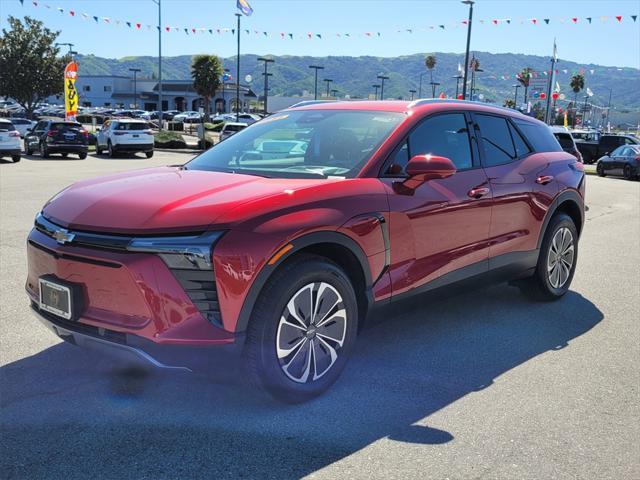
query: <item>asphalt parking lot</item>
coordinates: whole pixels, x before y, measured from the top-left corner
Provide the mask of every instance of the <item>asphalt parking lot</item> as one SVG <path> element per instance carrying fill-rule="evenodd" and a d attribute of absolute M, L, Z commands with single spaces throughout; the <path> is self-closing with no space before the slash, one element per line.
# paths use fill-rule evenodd
<path fill-rule="evenodd" d="M 269 403 L 244 386 L 192 374 L 144 373 L 128 369 L 59 341 L 31 316 L 23 287 L 26 276 L 25 239 L 37 212 L 46 200 L 73 181 L 122 170 L 185 162 L 191 155 L 157 152 L 154 158 L 98 158 L 92 153 L 86 160 L 26 157 L 19 163 L 0 162 L 1 297 L 0 364 L 0 477 L 8 479 L 70 478 L 287 478 L 484 479 L 640 479 L 640 182 L 589 176 L 587 197 L 589 208 L 572 289 L 561 301 L 551 304 L 530 303 L 513 287 L 498 285 L 443 299 L 426 298 L 411 303 L 361 334 L 354 357 L 333 389 L 316 401 L 294 407 Z"/>

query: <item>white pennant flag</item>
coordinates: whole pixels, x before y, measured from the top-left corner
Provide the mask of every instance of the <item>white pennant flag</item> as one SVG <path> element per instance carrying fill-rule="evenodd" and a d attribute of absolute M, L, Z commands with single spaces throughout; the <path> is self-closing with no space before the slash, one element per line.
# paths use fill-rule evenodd
<path fill-rule="evenodd" d="M 588 86 L 586 89 L 586 94 L 590 97 L 594 95 L 594 94 Z"/>

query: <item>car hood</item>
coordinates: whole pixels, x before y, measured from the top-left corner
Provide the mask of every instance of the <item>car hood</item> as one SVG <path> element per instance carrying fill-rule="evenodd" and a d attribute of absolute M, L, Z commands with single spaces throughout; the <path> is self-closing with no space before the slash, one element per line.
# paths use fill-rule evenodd
<path fill-rule="evenodd" d="M 291 188 L 306 188 L 327 180 L 319 179 L 272 179 L 247 175 L 191 170 L 185 170 L 179 167 L 162 167 L 118 174 L 75 183 L 55 196 L 44 206 L 43 214 L 47 219 L 67 228 L 88 231 L 129 234 L 141 234 L 204 231 L 222 215 L 245 203 L 279 195 Z"/>

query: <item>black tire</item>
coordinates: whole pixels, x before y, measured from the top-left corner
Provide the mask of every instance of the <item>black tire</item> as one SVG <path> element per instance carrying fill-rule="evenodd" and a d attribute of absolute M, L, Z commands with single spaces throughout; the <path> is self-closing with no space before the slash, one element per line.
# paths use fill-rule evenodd
<path fill-rule="evenodd" d="M 342 269 L 330 260 L 314 255 L 300 255 L 292 258 L 280 267 L 267 282 L 256 303 L 247 332 L 246 361 L 252 382 L 280 401 L 291 403 L 303 402 L 318 396 L 327 389 L 337 380 L 347 361 L 355 343 L 358 327 L 358 311 L 355 293 L 350 281 Z M 328 333 L 320 328 L 332 328 L 331 335 L 343 335 L 341 348 L 338 342 L 332 344 L 337 354 L 336 359 L 325 368 L 331 357 L 321 338 L 315 336 L 316 327 L 312 325 L 306 332 L 298 325 L 297 329 L 281 326 L 281 319 L 289 302 L 308 288 L 322 309 L 322 300 L 326 299 L 325 306 L 337 301 L 336 291 L 343 300 L 332 307 L 339 310 L 331 315 L 332 320 L 316 329 Z M 301 346 L 280 359 L 277 350 L 277 338 L 292 337 L 288 343 L 281 340 L 280 349 L 299 341 Z M 312 369 L 314 378 L 319 372 L 318 378 L 303 382 L 295 381 L 289 374 L 296 375 L 300 370 L 293 368 L 296 358 L 300 361 L 296 364 L 304 368 L 309 365 L 306 375 L 302 374 L 298 380 L 308 379 Z M 311 365 L 311 353 L 309 348 L 315 349 L 314 360 L 319 360 Z M 296 305 L 298 315 L 302 317 L 303 305 Z M 291 372 L 285 373 L 283 363 L 291 366 Z M 327 297 L 318 298 L 319 286 Z M 343 306 L 344 316 L 339 315 Z M 291 314 L 288 320 L 295 321 Z M 317 364 L 321 364 L 320 373 Z M 323 325 L 321 320 L 317 325 Z"/>
<path fill-rule="evenodd" d="M 33 150 L 31 148 L 27 147 L 25 147 L 25 154 L 27 155 L 31 155 L 33 154 Z"/>
<path fill-rule="evenodd" d="M 101 155 L 102 155 L 103 150 L 99 146 L 97 142 L 96 143 L 96 155 L 100 156 Z"/>
<path fill-rule="evenodd" d="M 108 154 L 109 158 L 114 158 L 116 154 L 110 141 L 109 140 L 107 146 Z"/>
<path fill-rule="evenodd" d="M 151 151 L 149 152 L 145 152 L 146 158 L 149 159 L 153 157 L 154 153 L 155 152 Z"/>
<path fill-rule="evenodd" d="M 78 154 L 79 159 L 83 160 L 87 158 L 87 154 L 86 152 L 82 152 Z"/>
<path fill-rule="evenodd" d="M 66 158 L 68 157 L 68 153 L 64 152 L 66 153 L 61 153 L 62 158 Z"/>
<path fill-rule="evenodd" d="M 50 154 L 45 144 L 44 143 L 40 143 L 40 149 L 39 147 L 41 157 L 44 158 L 49 158 L 50 156 Z"/>
<path fill-rule="evenodd" d="M 596 169 L 597 175 L 601 177 L 605 177 L 606 176 L 603 165 L 600 163 L 598 163 Z"/>
<path fill-rule="evenodd" d="M 625 164 L 623 171 L 623 175 L 626 180 L 633 180 L 633 175 L 631 170 L 631 166 L 627 164 L 626 166 Z"/>
<path fill-rule="evenodd" d="M 20 162 L 21 158 L 21 156 L 19 155 L 13 155 L 12 158 L 13 163 L 15 163 Z"/>
<path fill-rule="evenodd" d="M 545 301 L 559 300 L 569 289 L 574 275 L 578 257 L 578 235 L 576 227 L 571 217 L 564 213 L 556 213 L 549 222 L 540 250 L 539 256 L 535 272 L 532 277 L 517 283 L 523 293 L 530 298 L 534 300 Z M 553 239 L 559 231 L 566 228 L 571 233 L 572 239 L 573 253 L 572 262 L 565 282 L 558 286 L 554 286 L 548 268 Z"/>

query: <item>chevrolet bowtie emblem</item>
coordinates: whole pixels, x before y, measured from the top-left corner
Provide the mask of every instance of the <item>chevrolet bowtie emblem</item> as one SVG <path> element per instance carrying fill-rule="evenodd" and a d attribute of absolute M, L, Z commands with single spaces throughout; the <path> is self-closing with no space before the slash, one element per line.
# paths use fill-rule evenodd
<path fill-rule="evenodd" d="M 72 242 L 76 234 L 71 233 L 67 230 L 61 229 L 58 230 L 57 230 L 53 233 L 53 237 L 59 244 L 63 244 L 67 243 Z"/>

